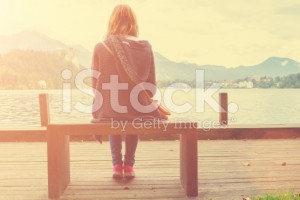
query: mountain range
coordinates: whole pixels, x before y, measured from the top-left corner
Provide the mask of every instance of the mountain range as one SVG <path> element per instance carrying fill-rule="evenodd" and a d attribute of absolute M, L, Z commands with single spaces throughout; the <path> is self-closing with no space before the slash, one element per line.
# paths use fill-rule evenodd
<path fill-rule="evenodd" d="M 199 65 L 191 63 L 175 62 L 165 57 L 156 51 L 154 54 L 155 58 L 157 81 L 176 81 L 174 80 L 189 81 L 195 79 L 195 70 L 200 69 L 205 70 L 205 76 L 206 80 L 214 80 L 218 81 L 223 80 L 231 80 L 242 79 L 251 76 L 265 76 L 269 77 L 284 76 L 291 74 L 300 73 L 300 63 L 289 58 L 273 57 L 268 58 L 257 65 L 249 66 L 239 66 L 232 68 L 226 68 L 225 66 L 209 65 Z M 47 58 L 47 56 L 41 56 L 45 58 L 45 60 L 39 62 L 52 62 L 46 59 L 54 59 L 55 56 L 59 56 L 61 60 L 71 63 L 72 67 L 77 69 L 88 68 L 91 66 L 92 52 L 81 46 L 68 45 L 60 41 L 51 38 L 38 32 L 32 31 L 24 31 L 19 33 L 6 36 L 0 36 L 0 61 L 4 62 L 3 59 L 8 54 L 13 54 L 17 52 L 16 50 L 31 51 L 31 53 L 38 52 L 38 53 L 45 52 L 53 54 Z M 25 70 L 14 68 L 16 74 L 23 72 Z M 24 53 L 22 59 L 26 59 L 26 53 Z M 54 74 L 50 74 L 50 76 L 55 76 Z M 28 62 L 27 67 L 31 64 Z M 60 59 L 56 59 L 56 63 Z M 19 68 L 23 68 L 20 64 Z M 3 68 L 0 73 L 4 71 Z"/>
<path fill-rule="evenodd" d="M 83 47 L 78 45 L 76 46 L 68 45 L 62 42 L 53 39 L 45 35 L 35 31 L 22 31 L 22 32 L 15 34 L 4 36 L 0 36 L 0 54 L 4 54 L 8 53 L 13 50 L 30 50 L 50 52 L 62 52 L 62 51 L 66 53 L 66 59 L 71 61 L 79 68 L 82 66 L 86 66 L 86 67 L 91 65 L 91 61 L 92 53 Z"/>

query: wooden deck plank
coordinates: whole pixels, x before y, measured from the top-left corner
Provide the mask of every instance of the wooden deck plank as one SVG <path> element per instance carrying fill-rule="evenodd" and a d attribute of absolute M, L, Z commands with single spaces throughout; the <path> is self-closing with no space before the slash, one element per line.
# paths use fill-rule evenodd
<path fill-rule="evenodd" d="M 198 141 L 198 149 L 199 197 L 194 199 L 242 199 L 242 195 L 248 196 L 273 192 L 285 191 L 293 189 L 300 193 L 300 157 L 298 153 L 300 149 L 300 140 L 263 140 L 231 141 L 225 141 Z M 103 145 L 93 142 L 71 142 L 71 171 L 72 177 L 71 184 L 66 191 L 63 197 L 64 200 L 78 199 L 82 200 L 103 199 L 186 199 L 183 194 L 178 177 L 179 167 L 179 152 L 178 141 L 153 142 L 139 142 L 136 165 L 137 177 L 131 182 L 114 182 L 111 178 L 111 166 L 109 145 L 106 141 Z M 0 199 L 28 199 L 35 200 L 47 199 L 47 176 L 46 143 L 0 143 Z M 243 166 L 247 161 L 252 166 Z M 282 162 L 286 162 L 286 166 L 281 166 Z M 124 189 L 126 186 L 130 190 Z"/>

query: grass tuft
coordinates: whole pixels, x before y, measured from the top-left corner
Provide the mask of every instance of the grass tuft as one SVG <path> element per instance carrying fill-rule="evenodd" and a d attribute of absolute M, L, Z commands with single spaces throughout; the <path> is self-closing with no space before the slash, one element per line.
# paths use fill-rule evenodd
<path fill-rule="evenodd" d="M 300 194 L 297 194 L 293 192 L 288 192 L 284 193 L 272 194 L 268 194 L 261 196 L 257 196 L 249 199 L 254 200 L 300 200 Z"/>

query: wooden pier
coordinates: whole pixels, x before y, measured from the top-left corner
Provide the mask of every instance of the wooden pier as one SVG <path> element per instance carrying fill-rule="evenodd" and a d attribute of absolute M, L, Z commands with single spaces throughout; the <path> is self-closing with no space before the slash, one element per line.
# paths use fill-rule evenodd
<path fill-rule="evenodd" d="M 273 193 L 292 190 L 300 193 L 300 140 L 283 140 L 230 140 L 198 141 L 198 156 L 199 196 L 191 199 L 213 199 L 242 200 L 243 197 L 262 194 L 269 192 Z M 186 199 L 179 180 L 179 148 L 178 141 L 141 141 L 138 146 L 136 168 L 137 177 L 129 182 L 116 182 L 111 177 L 111 161 L 108 141 L 101 145 L 96 142 L 71 142 L 71 183 L 63 195 L 61 199 L 70 200 L 121 199 Z M 41 200 L 48 199 L 47 180 L 47 148 L 46 143 L 41 142 L 31 143 L 0 143 L 0 200 Z"/>

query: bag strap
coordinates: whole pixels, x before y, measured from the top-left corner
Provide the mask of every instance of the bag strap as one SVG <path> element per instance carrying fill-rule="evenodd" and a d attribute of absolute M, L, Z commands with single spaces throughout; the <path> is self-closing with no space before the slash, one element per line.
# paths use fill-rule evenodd
<path fill-rule="evenodd" d="M 146 91 L 146 89 L 140 84 L 138 84 L 141 88 L 146 97 L 150 102 L 151 104 L 153 101 L 153 100 Z M 160 105 L 159 105 L 157 109 L 166 116 L 171 114 L 170 113 L 170 112 L 165 109 L 165 108 Z M 112 56 L 114 57 L 114 55 L 112 51 L 107 45 L 106 43 L 105 45 L 105 42 L 102 43 L 103 45 Z M 117 64 L 116 61 L 115 64 Z"/>
<path fill-rule="evenodd" d="M 110 54 L 113 55 L 113 53 L 110 48 L 109 48 L 105 42 L 102 43 L 103 45 Z"/>

